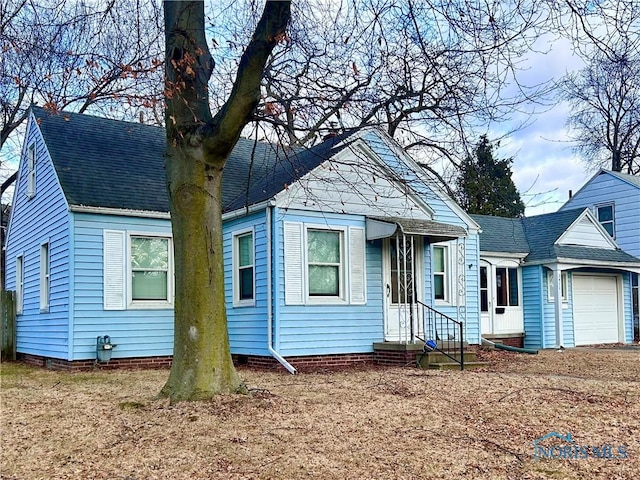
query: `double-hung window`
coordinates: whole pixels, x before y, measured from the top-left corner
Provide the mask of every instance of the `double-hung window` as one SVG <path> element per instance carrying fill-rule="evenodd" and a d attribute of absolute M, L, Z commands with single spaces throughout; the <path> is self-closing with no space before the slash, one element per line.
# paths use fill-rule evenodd
<path fill-rule="evenodd" d="M 49 309 L 50 287 L 50 245 L 48 242 L 41 244 L 40 251 L 40 309 L 45 311 Z"/>
<path fill-rule="evenodd" d="M 448 284 L 449 280 L 448 257 L 448 248 L 445 246 L 433 246 L 433 281 L 434 297 L 436 301 L 449 301 L 449 291 Z"/>
<path fill-rule="evenodd" d="M 24 283 L 24 257 L 20 254 L 16 259 L 16 313 L 21 314 L 23 311 Z"/>
<path fill-rule="evenodd" d="M 343 305 L 356 304 L 361 305 L 366 304 L 366 239 L 364 226 L 337 226 L 318 224 L 308 224 L 300 222 L 284 222 L 284 255 L 285 301 L 286 305 L 322 305 L 326 304 Z"/>
<path fill-rule="evenodd" d="M 548 299 L 551 303 L 555 300 L 554 289 L 554 275 L 553 271 L 548 271 L 547 274 L 548 295 Z M 561 297 L 563 302 L 568 302 L 567 291 L 567 272 L 562 272 L 561 277 Z"/>
<path fill-rule="evenodd" d="M 615 237 L 615 227 L 614 208 L 614 204 L 608 204 L 596 206 L 597 219 L 611 237 Z"/>
<path fill-rule="evenodd" d="M 103 298 L 105 310 L 123 310 L 129 308 L 155 308 L 159 309 L 170 308 L 173 303 L 173 252 L 172 239 L 167 236 L 118 230 L 104 230 L 103 235 L 104 248 L 103 269 Z"/>
<path fill-rule="evenodd" d="M 496 298 L 498 306 L 519 306 L 519 301 L 518 268 L 503 268 L 501 267 L 496 269 Z"/>
<path fill-rule="evenodd" d="M 130 236 L 130 245 L 131 299 L 132 303 L 141 302 L 155 302 L 160 301 L 169 302 L 171 290 L 170 285 L 172 279 L 170 273 L 170 262 L 169 239 L 160 237 Z"/>
<path fill-rule="evenodd" d="M 255 299 L 254 250 L 254 236 L 253 231 L 248 231 L 234 234 L 233 239 L 233 284 L 234 306 L 254 305 Z"/>
<path fill-rule="evenodd" d="M 344 274 L 342 246 L 343 242 L 343 231 L 314 229 L 308 228 L 307 233 L 307 257 L 308 291 L 309 297 L 331 297 L 344 298 L 343 282 Z"/>

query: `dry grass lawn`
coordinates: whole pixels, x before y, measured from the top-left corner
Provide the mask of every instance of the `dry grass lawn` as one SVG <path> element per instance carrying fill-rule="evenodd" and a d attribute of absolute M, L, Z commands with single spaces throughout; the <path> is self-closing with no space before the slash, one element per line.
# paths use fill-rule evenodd
<path fill-rule="evenodd" d="M 14 479 L 264 479 L 636 479 L 640 473 L 640 348 L 623 350 L 616 349 L 545 351 L 536 356 L 496 352 L 483 353 L 490 366 L 482 371 L 448 372 L 423 371 L 413 368 L 377 368 L 297 375 L 245 370 L 240 371 L 254 395 L 250 396 L 222 396 L 210 402 L 171 404 L 154 398 L 167 376 L 168 371 L 122 371 L 67 374 L 7 363 L 1 365 L 1 479 Z M 612 446 L 615 455 L 619 446 L 626 449 L 627 459 L 533 459 L 533 440 L 552 431 L 571 434 L 577 446 Z"/>

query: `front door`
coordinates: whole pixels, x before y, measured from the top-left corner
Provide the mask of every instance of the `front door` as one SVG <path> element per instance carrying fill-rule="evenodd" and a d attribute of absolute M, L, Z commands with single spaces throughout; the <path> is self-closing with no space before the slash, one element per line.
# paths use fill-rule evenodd
<path fill-rule="evenodd" d="M 415 335 L 421 335 L 423 328 L 419 308 L 416 303 L 416 299 L 422 300 L 422 270 L 421 265 L 422 253 L 422 238 L 399 235 L 385 240 L 383 244 L 385 315 L 385 341 L 413 342 Z"/>

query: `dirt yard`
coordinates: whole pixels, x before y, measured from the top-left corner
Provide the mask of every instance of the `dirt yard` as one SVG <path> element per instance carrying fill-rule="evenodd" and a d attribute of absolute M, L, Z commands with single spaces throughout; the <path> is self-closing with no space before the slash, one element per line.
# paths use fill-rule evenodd
<path fill-rule="evenodd" d="M 378 368 L 297 375 L 245 370 L 240 371 L 254 394 L 250 396 L 222 396 L 210 402 L 172 404 L 154 398 L 167 376 L 168 371 L 126 371 L 65 374 L 6 363 L 1 366 L 1 479 L 13 479 L 268 479 L 636 479 L 640 471 L 640 349 L 619 349 L 547 351 L 535 356 L 496 352 L 482 353 L 489 366 L 482 371 L 448 372 L 423 371 L 413 368 Z M 553 437 L 541 442 L 534 459 L 534 440 L 553 432 L 571 436 L 572 444 Z"/>

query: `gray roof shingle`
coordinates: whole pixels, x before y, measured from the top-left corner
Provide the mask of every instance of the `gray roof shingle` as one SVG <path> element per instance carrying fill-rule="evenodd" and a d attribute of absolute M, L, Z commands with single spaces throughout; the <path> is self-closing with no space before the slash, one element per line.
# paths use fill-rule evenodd
<path fill-rule="evenodd" d="M 482 232 L 480 235 L 480 251 L 491 252 L 518 253 L 529 253 L 529 246 L 526 239 L 522 223 L 521 218 L 510 218 L 472 214 L 471 217 L 480 225 Z"/>
<path fill-rule="evenodd" d="M 566 245 L 554 245 L 562 235 L 580 216 L 584 212 L 584 208 L 579 208 L 523 218 L 508 218 L 479 215 L 470 215 L 481 227 L 482 231 L 480 235 L 480 251 L 485 252 L 526 253 L 525 262 L 529 263 L 562 259 L 582 260 L 588 262 L 619 263 L 629 263 L 640 264 L 639 259 L 619 249 L 608 249 Z"/>
<path fill-rule="evenodd" d="M 38 107 L 32 107 L 32 112 L 37 120 L 68 203 L 74 205 L 158 212 L 169 212 L 164 170 L 165 130 L 160 127 L 108 119 L 89 115 L 64 112 L 55 114 Z M 223 173 L 223 212 L 230 211 L 267 200 L 344 147 L 339 143 L 351 135 L 351 131 L 332 138 L 310 149 L 291 149 L 272 144 L 241 138 L 229 157 Z"/>

